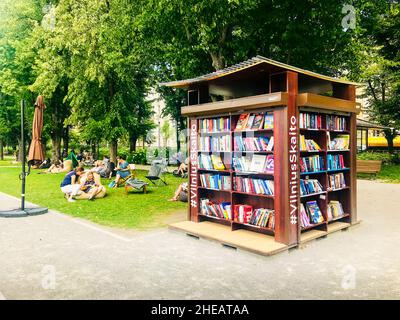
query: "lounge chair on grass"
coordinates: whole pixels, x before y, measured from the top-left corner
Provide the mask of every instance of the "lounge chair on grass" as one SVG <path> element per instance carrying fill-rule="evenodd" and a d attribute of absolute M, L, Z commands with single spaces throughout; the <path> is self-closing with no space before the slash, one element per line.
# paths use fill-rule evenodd
<path fill-rule="evenodd" d="M 132 190 L 142 191 L 145 195 L 147 193 L 147 189 L 148 183 L 145 182 L 141 180 L 135 178 L 131 178 L 127 180 L 125 184 L 125 191 L 128 193 Z"/>
<path fill-rule="evenodd" d="M 163 177 L 163 176 L 167 171 L 167 165 L 166 160 L 162 159 L 160 160 L 153 160 L 151 167 L 146 177 L 153 185 L 157 185 L 156 182 L 160 182 L 160 181 L 166 185 L 167 185 L 167 183 Z"/>

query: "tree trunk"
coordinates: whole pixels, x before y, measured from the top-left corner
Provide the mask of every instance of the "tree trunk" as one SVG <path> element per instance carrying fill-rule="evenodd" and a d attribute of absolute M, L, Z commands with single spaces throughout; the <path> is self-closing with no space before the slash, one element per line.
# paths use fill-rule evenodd
<path fill-rule="evenodd" d="M 396 136 L 396 132 L 395 130 L 387 129 L 388 130 L 384 130 L 385 137 L 387 141 L 388 145 L 388 152 L 391 154 L 395 153 L 394 152 L 394 143 L 393 141 Z"/>
<path fill-rule="evenodd" d="M 52 143 L 52 157 L 51 159 L 53 163 L 56 161 L 62 160 L 61 153 L 61 137 L 58 135 L 54 134 L 51 139 Z"/>
<path fill-rule="evenodd" d="M 116 140 L 112 140 L 110 143 L 110 160 L 116 164 L 117 158 L 116 160 L 117 156 L 118 141 Z"/>
<path fill-rule="evenodd" d="M 92 141 L 91 144 L 91 152 L 94 160 L 98 160 L 98 155 L 96 153 L 97 150 L 96 143 L 97 145 L 96 141 Z"/>
<path fill-rule="evenodd" d="M 179 123 L 180 122 L 176 121 L 176 138 L 177 152 L 179 152 L 181 148 L 180 139 L 180 130 Z"/>
<path fill-rule="evenodd" d="M 63 141 L 64 149 L 66 153 L 67 154 L 68 154 L 69 148 L 69 125 L 67 125 L 64 132 L 64 136 Z"/>
<path fill-rule="evenodd" d="M 3 141 L 4 140 L 0 139 L 0 160 L 4 160 L 4 146 Z"/>
<path fill-rule="evenodd" d="M 137 141 L 137 137 L 132 135 L 129 137 L 130 149 L 130 153 L 134 152 L 135 150 L 136 152 Z"/>
<path fill-rule="evenodd" d="M 225 60 L 222 54 L 218 52 L 219 53 L 214 52 L 210 52 L 210 54 L 212 61 L 212 65 L 216 71 L 223 69 L 225 65 L 224 64 L 224 60 Z"/>

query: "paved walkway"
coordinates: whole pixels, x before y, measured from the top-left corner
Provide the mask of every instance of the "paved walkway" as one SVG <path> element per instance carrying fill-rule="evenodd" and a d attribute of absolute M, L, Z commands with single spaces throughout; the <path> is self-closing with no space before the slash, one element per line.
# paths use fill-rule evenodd
<path fill-rule="evenodd" d="M 325 239 L 315 241 L 302 249 L 297 249 L 271 257 L 263 257 L 240 251 L 236 251 L 206 240 L 197 240 L 186 235 L 165 229 L 142 233 L 121 231 L 108 228 L 103 228 L 89 222 L 52 212 L 43 216 L 15 219 L 0 219 L 0 299 L 251 299 L 284 299 L 333 299 L 400 298 L 400 185 L 363 181 L 359 181 L 359 215 L 363 222 L 349 231 L 336 233 Z M 19 203 L 16 199 L 0 194 L 0 209 L 16 207 Z"/>

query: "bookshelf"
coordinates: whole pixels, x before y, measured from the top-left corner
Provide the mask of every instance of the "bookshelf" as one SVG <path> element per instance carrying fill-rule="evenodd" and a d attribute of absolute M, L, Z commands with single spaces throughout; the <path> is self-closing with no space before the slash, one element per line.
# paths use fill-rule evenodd
<path fill-rule="evenodd" d="M 264 234 L 279 243 L 289 246 L 294 246 L 358 223 L 356 205 L 356 115 L 359 109 L 355 101 L 355 83 L 320 75 L 286 65 L 261 57 L 257 57 L 241 64 L 202 77 L 163 84 L 172 87 L 189 89 L 188 105 L 182 108 L 182 114 L 188 117 L 190 171 L 189 182 L 190 190 L 188 220 L 197 223 L 208 221 L 229 227 L 232 232 L 243 229 Z M 211 181 L 206 184 L 205 177 Z"/>

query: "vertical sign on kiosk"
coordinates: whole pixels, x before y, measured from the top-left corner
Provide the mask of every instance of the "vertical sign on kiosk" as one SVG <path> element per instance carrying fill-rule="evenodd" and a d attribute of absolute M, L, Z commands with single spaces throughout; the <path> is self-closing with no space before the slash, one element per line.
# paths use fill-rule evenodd
<path fill-rule="evenodd" d="M 294 72 L 288 71 L 287 76 L 287 87 L 289 95 L 288 98 L 287 110 L 288 124 L 288 147 L 289 151 L 288 153 L 289 157 L 288 161 L 289 195 L 289 202 L 288 206 L 289 210 L 289 244 L 293 244 L 298 243 L 299 235 L 299 229 L 298 225 L 299 221 L 299 176 L 300 172 L 299 167 L 299 144 L 298 139 L 299 135 L 298 120 L 298 113 L 296 101 L 298 90 L 298 74 Z"/>
<path fill-rule="evenodd" d="M 194 118 L 190 118 L 189 140 L 190 142 L 189 150 L 190 154 L 189 155 L 190 159 L 189 164 L 189 206 L 190 220 L 193 221 L 198 222 L 198 198 L 197 194 L 198 180 L 198 121 Z"/>

